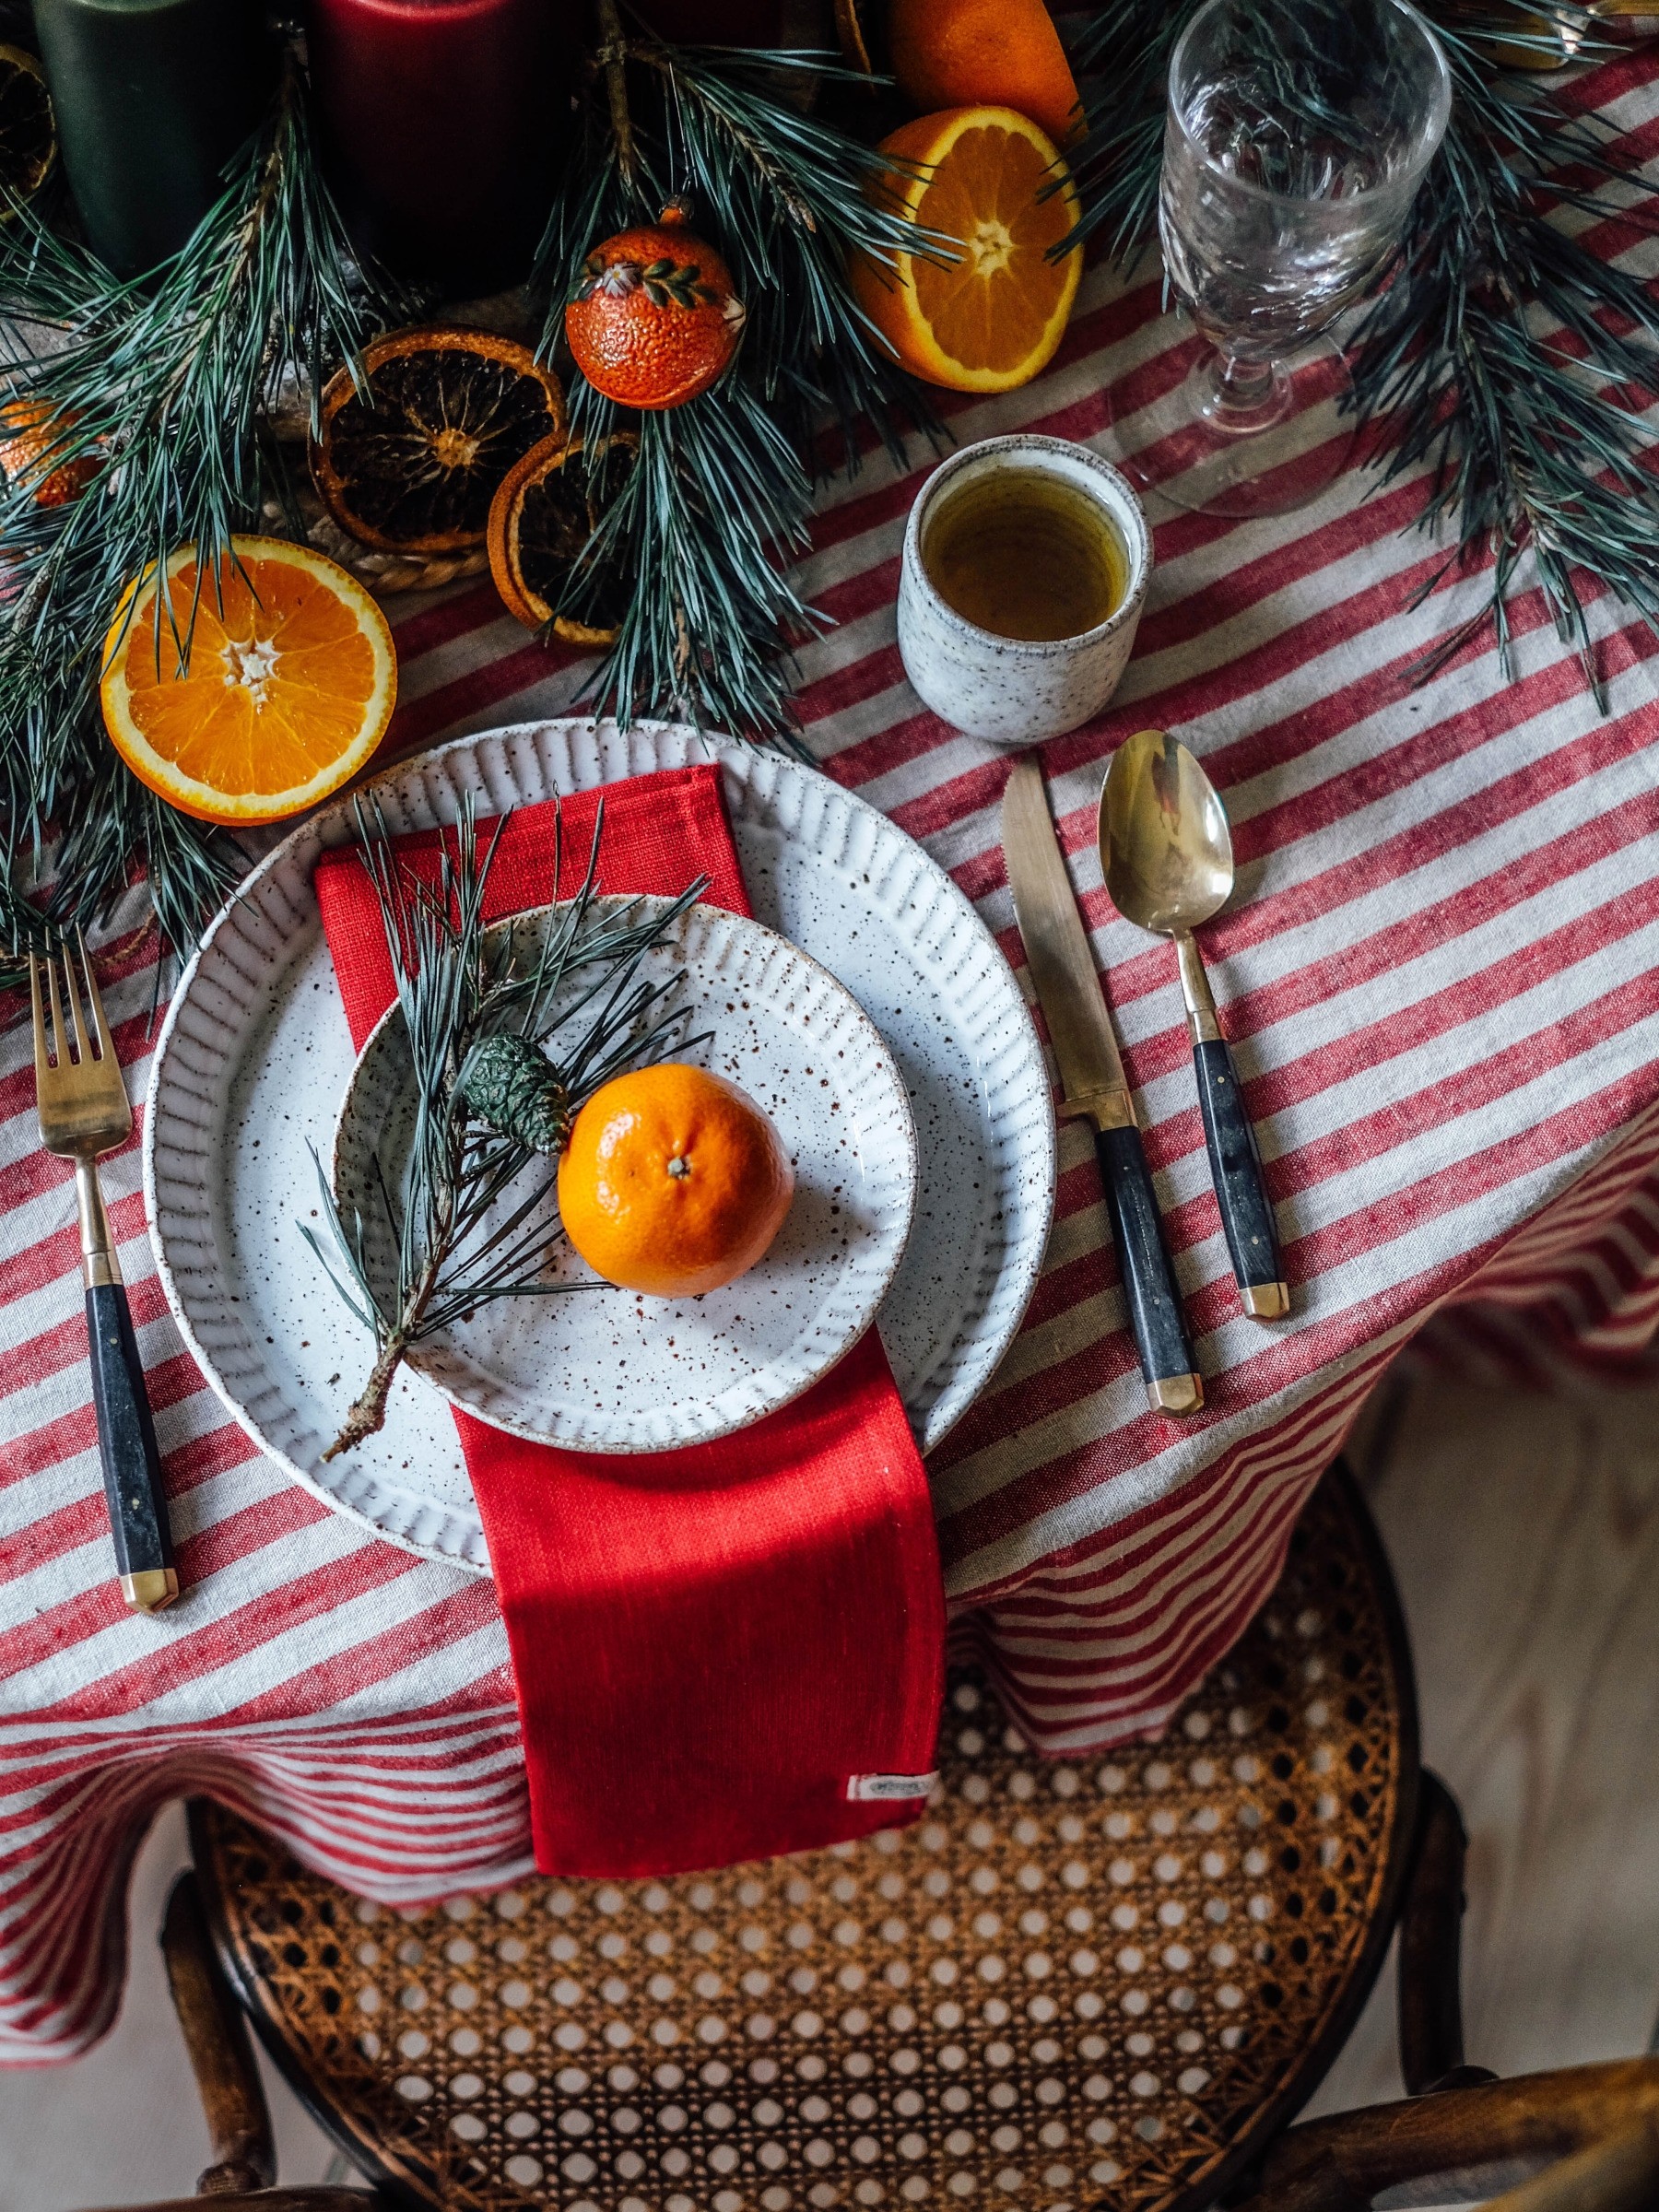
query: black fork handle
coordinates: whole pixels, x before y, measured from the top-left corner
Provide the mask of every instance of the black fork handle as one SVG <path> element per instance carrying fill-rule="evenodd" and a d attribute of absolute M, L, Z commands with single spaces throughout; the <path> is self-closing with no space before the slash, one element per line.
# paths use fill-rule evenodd
<path fill-rule="evenodd" d="M 159 1458 L 140 1357 L 123 1283 L 106 1279 L 88 1285 L 86 1310 L 101 1465 L 119 1572 L 126 1601 L 135 1611 L 153 1612 L 172 1602 L 178 1588 Z"/>

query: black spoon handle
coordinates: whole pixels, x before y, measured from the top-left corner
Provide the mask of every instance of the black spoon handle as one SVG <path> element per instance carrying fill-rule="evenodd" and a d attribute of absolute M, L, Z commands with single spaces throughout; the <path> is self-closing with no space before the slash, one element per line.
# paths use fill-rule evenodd
<path fill-rule="evenodd" d="M 1246 1312 L 1261 1320 L 1281 1319 L 1288 1311 L 1289 1298 L 1283 1277 L 1274 1214 L 1265 1191 L 1257 1142 L 1241 1097 L 1236 1068 L 1227 1041 L 1218 1038 L 1194 1041 L 1194 1057 L 1213 1182 L 1235 1277 Z"/>
<path fill-rule="evenodd" d="M 1155 1192 L 1137 1126 L 1131 1124 L 1095 1130 L 1095 1144 L 1133 1332 L 1151 1406 L 1166 1413 L 1190 1413 L 1202 1407 L 1204 1391 L 1191 1354 L 1180 1295 L 1164 1245 Z"/>

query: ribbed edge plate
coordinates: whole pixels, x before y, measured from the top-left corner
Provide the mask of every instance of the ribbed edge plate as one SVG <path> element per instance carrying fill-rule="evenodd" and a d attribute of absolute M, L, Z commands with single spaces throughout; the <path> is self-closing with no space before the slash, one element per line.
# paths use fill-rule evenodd
<path fill-rule="evenodd" d="M 454 821 L 465 792 L 490 813 L 657 770 L 717 759 L 755 917 L 821 962 L 858 1000 L 893 1053 L 912 1105 L 921 1168 L 914 1229 L 878 1324 L 906 1408 L 924 1450 L 935 1446 L 985 1383 L 1018 1327 L 1041 1265 L 1054 1198 L 1055 1147 L 1049 1089 L 1034 1030 L 1013 974 L 965 898 L 918 845 L 871 806 L 800 764 L 682 728 L 560 719 L 463 737 L 391 774 L 374 787 L 394 833 Z M 354 1058 L 312 890 L 317 856 L 352 836 L 350 803 L 342 801 L 300 827 L 268 855 L 211 926 L 175 993 L 153 1064 L 144 1153 L 147 1207 L 163 1285 L 186 1341 L 233 1418 L 293 1477 L 408 1549 L 488 1572 L 488 1554 L 447 1407 L 418 1377 L 398 1382 L 381 1434 L 336 1462 L 320 1460 L 368 1362 L 368 1350 L 298 1233 L 316 1182 L 308 1144 L 325 1159 Z"/>

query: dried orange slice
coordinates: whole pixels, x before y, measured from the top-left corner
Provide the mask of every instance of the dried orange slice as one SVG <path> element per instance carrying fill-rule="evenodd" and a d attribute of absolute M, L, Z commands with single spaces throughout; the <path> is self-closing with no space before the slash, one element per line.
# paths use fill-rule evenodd
<path fill-rule="evenodd" d="M 168 561 L 169 592 L 182 629 L 194 600 L 194 625 L 185 668 L 165 616 L 157 636 L 155 567 L 126 591 L 106 641 L 100 699 L 106 728 L 116 749 L 139 780 L 184 814 L 228 824 L 253 824 L 288 817 L 324 798 L 366 764 L 384 734 L 396 693 L 395 658 L 389 627 L 376 604 L 354 576 L 308 546 L 239 535 L 217 574 L 199 581 L 194 547 L 181 547 Z"/>
<path fill-rule="evenodd" d="M 584 575 L 574 603 L 584 618 L 557 612 L 559 601 L 637 452 L 638 440 L 628 432 L 586 448 L 582 439 L 557 434 L 541 441 L 515 465 L 496 494 L 490 512 L 488 545 L 492 576 L 505 606 L 519 622 L 537 630 L 550 624 L 558 636 L 579 646 L 614 643 L 635 585 L 627 548 L 617 545 L 592 575 Z"/>
<path fill-rule="evenodd" d="M 850 270 L 857 300 L 898 360 L 919 378 L 945 387 L 971 392 L 1004 392 L 1027 382 L 1050 362 L 1065 332 L 1082 271 L 1081 246 L 1053 262 L 1047 255 L 1072 230 L 1081 209 L 1054 144 L 1035 124 L 1008 107 L 956 108 L 912 121 L 884 139 L 879 150 L 900 158 L 914 169 L 888 174 L 896 209 L 919 229 L 959 242 L 959 258 L 947 264 L 928 257 L 926 250 L 898 255 L 895 268 L 860 258 Z"/>
<path fill-rule="evenodd" d="M 318 492 L 339 525 L 360 543 L 381 549 L 408 554 L 444 554 L 485 544 L 492 497 L 508 472 L 535 443 L 567 426 L 559 380 L 520 344 L 488 331 L 446 326 L 406 330 L 378 338 L 363 350 L 360 365 L 367 389 L 360 393 L 348 366 L 333 376 L 323 397 L 321 438 L 312 447 L 312 471 Z"/>

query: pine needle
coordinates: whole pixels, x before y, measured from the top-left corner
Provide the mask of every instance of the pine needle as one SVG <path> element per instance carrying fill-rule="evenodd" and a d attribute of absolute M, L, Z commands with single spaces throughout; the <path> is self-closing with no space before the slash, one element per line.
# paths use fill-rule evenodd
<path fill-rule="evenodd" d="M 397 1253 L 395 1290 L 388 1300 L 377 1295 L 368 1259 L 370 1227 L 359 1206 L 342 1215 L 319 1161 L 317 1171 L 328 1242 L 301 1222 L 300 1230 L 349 1312 L 374 1337 L 377 1354 L 369 1378 L 324 1459 L 347 1450 L 382 1427 L 390 1387 L 409 1349 L 500 1300 L 554 1295 L 570 1287 L 546 1276 L 563 1239 L 555 1204 L 556 1171 L 549 1169 L 527 1193 L 507 1194 L 537 1156 L 524 1140 L 476 1119 L 467 1098 L 467 1075 L 482 1042 L 503 1032 L 532 1041 L 544 1051 L 570 1121 L 592 1095 L 618 1074 L 702 1041 L 685 1036 L 686 1014 L 669 1004 L 684 978 L 653 983 L 640 977 L 641 963 L 707 888 L 701 877 L 658 912 L 594 908 L 604 813 L 601 802 L 584 879 L 574 897 L 558 906 L 535 959 L 525 959 L 513 928 L 491 928 L 485 919 L 489 872 L 508 816 L 480 842 L 471 795 L 464 801 L 453 855 L 445 850 L 436 888 L 427 886 L 401 862 L 378 806 L 358 802 L 359 850 L 376 891 L 412 1065 L 415 1134 L 395 1189 L 377 1155 L 375 1200 Z M 561 871 L 557 825 L 551 882 Z"/>

